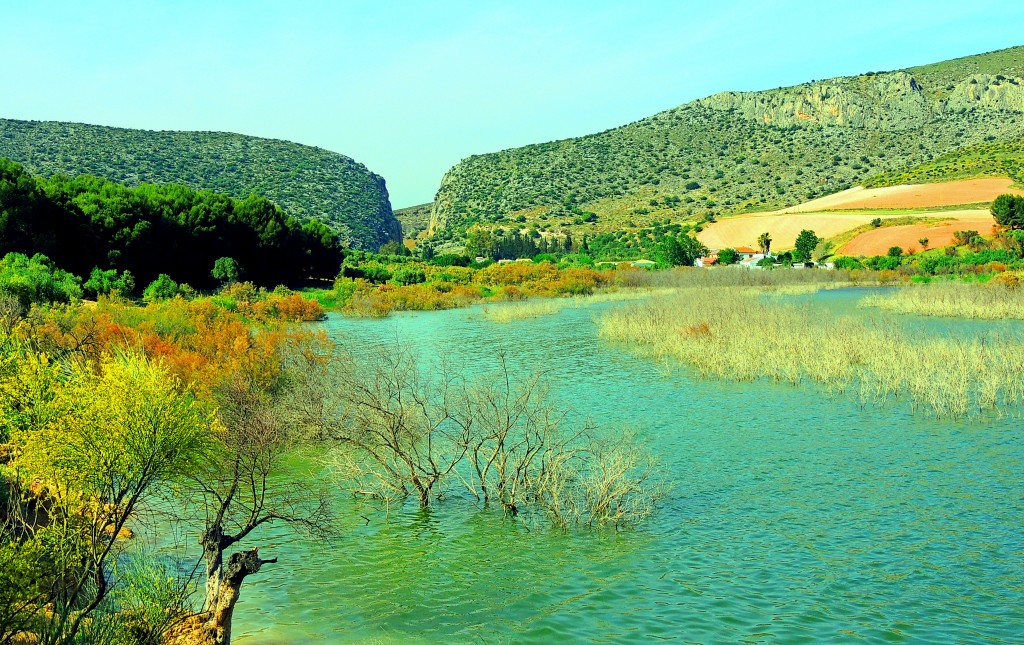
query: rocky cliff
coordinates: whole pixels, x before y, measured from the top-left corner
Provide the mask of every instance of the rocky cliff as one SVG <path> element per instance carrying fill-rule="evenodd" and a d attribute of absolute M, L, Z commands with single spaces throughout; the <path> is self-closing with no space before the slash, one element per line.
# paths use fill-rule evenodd
<path fill-rule="evenodd" d="M 723 92 L 697 102 L 711 109 L 733 112 L 743 118 L 781 127 L 791 126 L 830 125 L 897 131 L 918 128 L 943 115 L 969 109 L 1024 111 L 1024 86 L 1019 78 L 999 78 L 988 74 L 973 75 L 956 83 L 945 98 L 931 98 L 915 77 L 906 71 L 836 79 L 767 92 Z"/>

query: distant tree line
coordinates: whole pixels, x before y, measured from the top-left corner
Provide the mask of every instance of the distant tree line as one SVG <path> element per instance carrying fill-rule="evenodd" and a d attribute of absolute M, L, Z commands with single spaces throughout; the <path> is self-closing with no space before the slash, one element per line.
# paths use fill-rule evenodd
<path fill-rule="evenodd" d="M 45 255 L 58 266 L 79 276 L 95 275 L 95 270 L 131 274 L 140 288 L 163 274 L 199 288 L 214 286 L 229 276 L 243 278 L 263 286 L 292 283 L 311 277 L 332 278 L 337 275 L 343 255 L 336 234 L 317 219 L 302 224 L 268 200 L 254 195 L 240 201 L 208 190 L 198 191 L 178 184 L 144 185 L 133 188 L 93 176 L 38 178 L 27 173 L 19 164 L 0 158 L 0 257 L 10 252 Z M 220 259 L 216 278 L 212 273 Z"/>
<path fill-rule="evenodd" d="M 560 237 L 535 237 L 531 234 L 507 233 L 499 229 L 494 231 L 479 227 L 474 227 L 467 232 L 465 249 L 468 257 L 483 257 L 495 260 L 526 258 L 532 258 L 539 254 L 562 254 L 586 252 L 588 248 L 585 235 L 580 243 L 576 243 L 568 233 Z"/>

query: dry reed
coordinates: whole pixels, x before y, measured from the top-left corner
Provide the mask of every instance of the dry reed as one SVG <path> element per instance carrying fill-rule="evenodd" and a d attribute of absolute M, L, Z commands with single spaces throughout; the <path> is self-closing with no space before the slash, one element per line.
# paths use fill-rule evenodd
<path fill-rule="evenodd" d="M 1001 282 L 992 282 L 984 284 L 947 281 L 908 286 L 890 293 L 869 295 L 862 300 L 860 306 L 875 307 L 903 314 L 980 319 L 1013 319 L 1024 320 L 1024 290 Z"/>
<path fill-rule="evenodd" d="M 548 299 L 532 299 L 525 301 L 484 305 L 480 312 L 482 317 L 490 322 L 505 323 L 555 314 L 567 308 L 580 308 L 602 303 L 638 300 L 654 296 L 662 296 L 674 293 L 677 289 L 669 288 L 648 289 L 638 288 L 599 292 L 591 295 Z"/>
<path fill-rule="evenodd" d="M 861 319 L 834 317 L 819 309 L 759 297 L 756 291 L 744 288 L 704 289 L 682 289 L 676 296 L 654 299 L 609 312 L 599 320 L 600 332 L 605 339 L 641 346 L 642 351 L 661 359 L 676 359 L 708 377 L 750 380 L 765 378 L 790 383 L 813 382 L 833 392 L 854 392 L 863 404 L 882 403 L 892 399 L 906 399 L 914 410 L 929 410 L 938 417 L 962 417 L 972 412 L 997 411 L 1024 401 L 1024 342 L 1018 337 L 992 334 L 977 338 L 939 338 L 913 334 L 894 324 Z"/>

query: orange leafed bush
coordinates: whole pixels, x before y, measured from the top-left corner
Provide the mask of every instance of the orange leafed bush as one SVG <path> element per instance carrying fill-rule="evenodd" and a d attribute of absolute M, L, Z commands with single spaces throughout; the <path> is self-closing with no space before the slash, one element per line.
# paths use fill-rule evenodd
<path fill-rule="evenodd" d="M 542 263 L 538 264 L 514 262 L 502 264 L 493 264 L 477 271 L 473 279 L 475 283 L 488 286 L 519 285 L 558 280 L 559 269 L 550 263 Z"/>
<path fill-rule="evenodd" d="M 326 342 L 326 338 L 299 328 L 283 328 L 278 325 L 255 327 L 240 313 L 234 313 L 218 306 L 208 299 L 189 301 L 179 298 L 140 307 L 126 302 L 103 299 L 94 307 L 73 306 L 38 309 L 16 331 L 46 354 L 74 358 L 86 364 L 97 364 L 103 356 L 125 349 L 132 349 L 158 360 L 183 382 L 194 385 L 199 393 L 208 392 L 226 379 L 243 377 L 254 383 L 269 383 L 280 371 L 279 358 L 282 347 L 304 340 L 309 343 Z M 319 305 L 295 294 L 272 295 L 264 302 L 253 303 L 265 307 L 265 320 L 271 321 L 311 319 L 323 315 Z"/>
<path fill-rule="evenodd" d="M 278 320 L 290 322 L 304 322 L 320 320 L 324 317 L 324 308 L 316 301 L 297 294 L 282 295 L 272 294 L 264 300 L 253 303 L 251 309 L 257 318 L 268 321 Z"/>

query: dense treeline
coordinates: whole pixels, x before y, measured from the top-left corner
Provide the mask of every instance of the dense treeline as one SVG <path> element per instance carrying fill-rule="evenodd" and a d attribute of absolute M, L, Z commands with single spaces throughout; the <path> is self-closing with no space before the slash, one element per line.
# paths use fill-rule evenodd
<path fill-rule="evenodd" d="M 210 191 L 197 191 L 179 184 L 143 185 L 132 188 L 94 176 L 38 178 L 27 173 L 19 164 L 0 159 L 0 257 L 10 252 L 46 255 L 61 268 L 84 277 L 96 269 L 131 273 L 141 288 L 163 274 L 198 288 L 213 286 L 218 282 L 211 274 L 218 259 L 232 257 L 244 278 L 262 286 L 296 282 L 311 277 L 334 278 L 343 258 L 337 235 L 321 222 L 315 219 L 302 224 L 263 197 L 253 196 L 240 200 Z"/>

